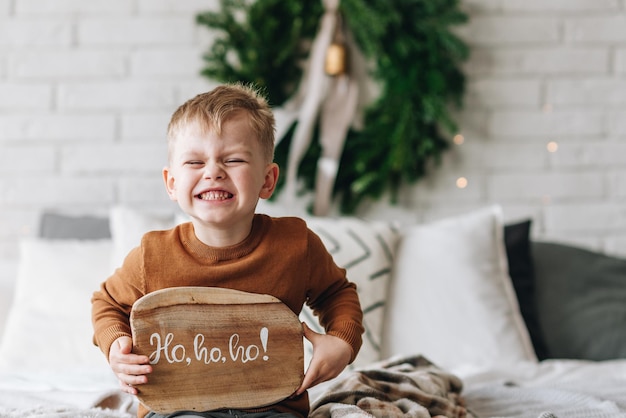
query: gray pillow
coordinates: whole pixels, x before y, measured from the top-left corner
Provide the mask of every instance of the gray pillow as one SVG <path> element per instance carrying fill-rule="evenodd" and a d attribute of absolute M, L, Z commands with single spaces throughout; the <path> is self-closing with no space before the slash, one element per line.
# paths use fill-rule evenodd
<path fill-rule="evenodd" d="M 540 325 L 550 358 L 562 358 L 600 360 L 626 358 L 626 260 L 571 246 L 553 243 L 532 242 L 532 246 L 535 274 L 535 288 Z"/>
<path fill-rule="evenodd" d="M 89 215 L 73 215 L 50 212 L 43 212 L 40 222 L 39 237 L 47 239 L 83 239 L 87 240 L 106 239 L 111 238 L 111 235 L 108 218 Z"/>

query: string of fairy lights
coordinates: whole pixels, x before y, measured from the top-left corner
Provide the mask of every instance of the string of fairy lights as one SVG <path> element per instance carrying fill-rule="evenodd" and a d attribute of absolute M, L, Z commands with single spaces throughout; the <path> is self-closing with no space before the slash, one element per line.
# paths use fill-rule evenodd
<path fill-rule="evenodd" d="M 469 185 L 469 179 L 465 176 L 460 176 L 455 179 L 455 184 L 458 189 L 466 189 Z M 558 151 L 559 147 L 559 143 L 555 140 L 551 140 L 546 143 L 546 148 L 547 152 L 554 154 Z M 464 134 L 458 133 L 453 136 L 453 142 L 456 146 L 460 146 L 464 144 L 466 140 Z M 546 115 L 552 112 L 553 108 L 550 103 L 543 104 L 542 110 Z M 544 196 L 543 201 L 549 201 L 549 197 Z"/>

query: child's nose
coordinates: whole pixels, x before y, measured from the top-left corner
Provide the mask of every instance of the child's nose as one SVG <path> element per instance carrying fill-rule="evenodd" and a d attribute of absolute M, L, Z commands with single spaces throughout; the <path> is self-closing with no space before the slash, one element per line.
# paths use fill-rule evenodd
<path fill-rule="evenodd" d="M 227 176 L 225 176 L 225 172 L 221 166 L 219 164 L 215 163 L 208 163 L 205 167 L 205 178 L 208 179 L 223 179 Z"/>

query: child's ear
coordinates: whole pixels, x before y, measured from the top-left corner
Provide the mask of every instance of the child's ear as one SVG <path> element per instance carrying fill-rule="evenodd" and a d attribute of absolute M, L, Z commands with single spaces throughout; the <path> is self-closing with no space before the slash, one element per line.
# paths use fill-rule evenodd
<path fill-rule="evenodd" d="M 168 195 L 172 201 L 176 201 L 177 199 L 175 191 L 175 178 L 172 176 L 168 167 L 164 167 L 162 173 L 164 182 Z"/>
<path fill-rule="evenodd" d="M 263 199 L 267 199 L 271 197 L 276 187 L 278 179 L 279 173 L 279 168 L 276 163 L 272 163 L 267 166 L 265 176 L 265 180 L 261 190 L 258 196 Z"/>

